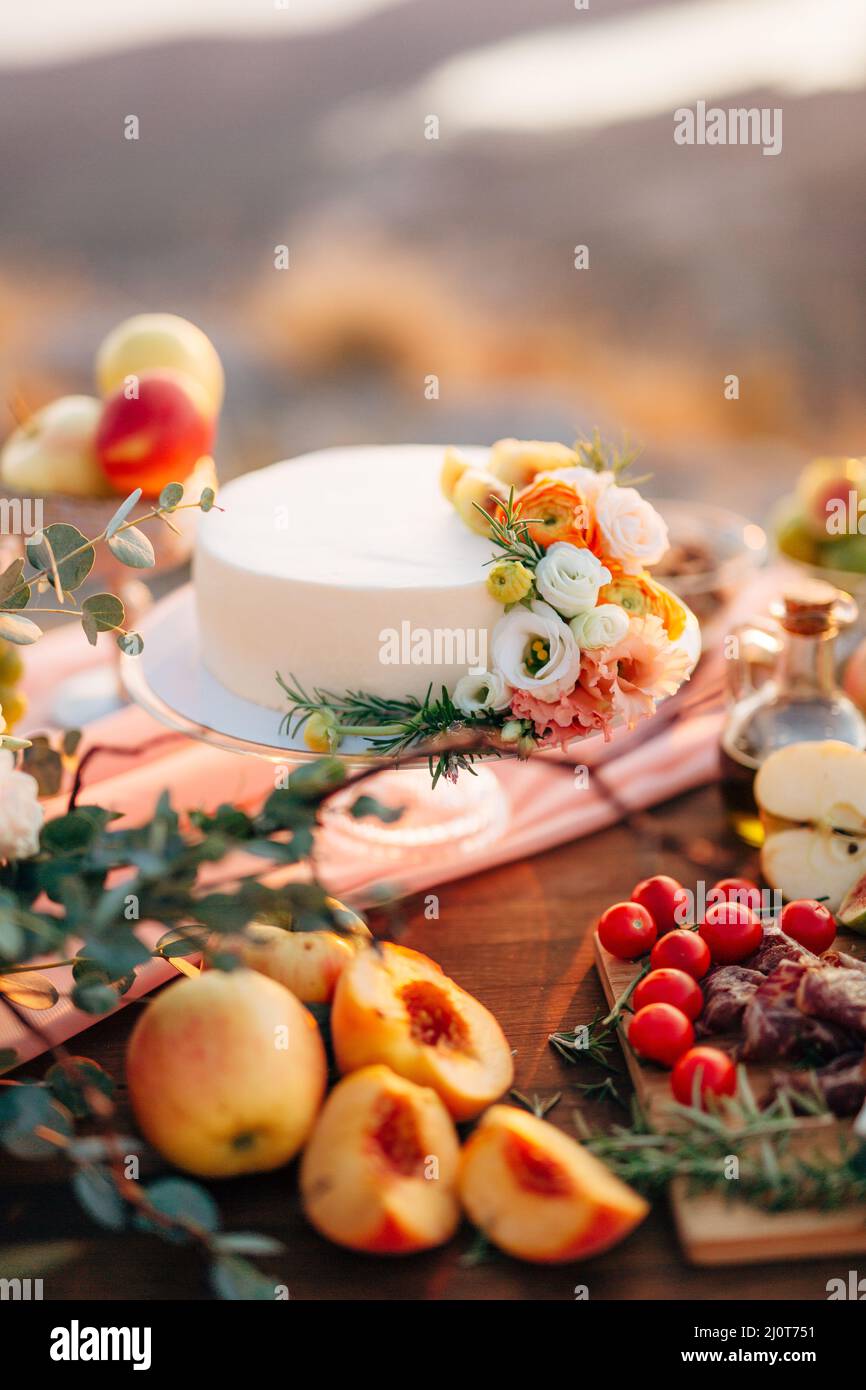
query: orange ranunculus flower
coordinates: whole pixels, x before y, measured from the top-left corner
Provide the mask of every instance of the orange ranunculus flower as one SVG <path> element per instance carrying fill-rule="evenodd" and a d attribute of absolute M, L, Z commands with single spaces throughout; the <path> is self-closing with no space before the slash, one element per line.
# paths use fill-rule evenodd
<path fill-rule="evenodd" d="M 686 624 L 686 610 L 676 597 L 645 572 L 635 575 L 615 573 L 610 583 L 601 588 L 598 599 L 598 603 L 614 603 L 622 607 L 631 617 L 654 615 L 660 618 L 670 641 L 674 641 L 682 635 Z"/>
<path fill-rule="evenodd" d="M 542 476 L 519 494 L 515 506 L 515 517 L 533 521 L 527 528 L 530 536 L 545 549 L 556 542 L 568 542 L 578 547 L 594 549 L 596 534 L 594 510 L 585 496 L 568 482 L 549 476 Z"/>

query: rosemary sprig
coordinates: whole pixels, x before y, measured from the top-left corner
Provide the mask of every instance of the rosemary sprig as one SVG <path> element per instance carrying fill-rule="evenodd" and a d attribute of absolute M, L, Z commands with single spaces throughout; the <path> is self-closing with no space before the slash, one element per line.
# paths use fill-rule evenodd
<path fill-rule="evenodd" d="M 631 1127 L 615 1127 L 610 1133 L 586 1137 L 587 1146 L 626 1182 L 649 1195 L 662 1191 L 674 1178 L 686 1178 L 690 1193 L 717 1192 L 775 1212 L 801 1208 L 833 1209 L 866 1200 L 866 1147 L 842 1137 L 837 1157 L 817 1147 L 805 1154 L 794 1149 L 790 1141 L 802 1131 L 802 1117 L 794 1112 L 790 1098 L 783 1090 L 766 1109 L 758 1110 L 748 1089 L 744 1091 L 742 1070 L 738 1101 L 730 1100 L 716 1114 L 671 1102 L 671 1128 L 653 1128 L 639 1112 Z M 737 1158 L 737 1177 L 731 1176 L 731 1157 Z"/>
<path fill-rule="evenodd" d="M 529 532 L 529 526 L 537 523 L 535 519 L 519 517 L 515 512 L 515 492 L 512 485 L 505 508 L 504 520 L 489 514 L 478 503 L 474 504 L 489 526 L 491 539 L 494 545 L 510 559 L 516 560 L 533 570 L 545 553 L 543 548 L 533 538 Z M 487 564 L 492 564 L 502 557 L 495 554 Z"/>
<path fill-rule="evenodd" d="M 502 756 L 503 750 L 494 745 L 480 746 L 483 738 L 491 733 L 491 721 L 505 722 L 506 715 L 469 715 L 458 709 L 444 685 L 439 698 L 433 698 L 431 685 L 424 698 L 386 699 L 363 692 L 348 691 L 343 697 L 316 687 L 310 695 L 293 676 L 288 684 L 278 673 L 276 679 L 288 698 L 291 707 L 280 724 L 281 731 L 293 738 L 313 715 L 323 716 L 332 735 L 335 749 L 344 736 L 367 738 L 373 751 L 392 757 L 400 756 L 418 745 L 431 743 L 455 734 L 478 736 L 477 745 L 465 748 L 449 747 L 429 752 L 428 762 L 434 786 L 442 775 L 453 777 L 461 769 L 473 771 L 472 764 L 482 758 Z"/>
<path fill-rule="evenodd" d="M 574 443 L 574 450 L 581 465 L 597 472 L 608 471 L 613 473 L 617 483 L 635 487 L 651 480 L 652 474 L 646 474 L 636 477 L 632 475 L 631 470 L 639 457 L 642 450 L 631 445 L 627 437 L 624 437 L 621 447 L 609 444 L 603 438 L 599 430 L 595 428 L 590 439 L 580 438 Z"/>
<path fill-rule="evenodd" d="M 534 1092 L 531 1098 L 516 1089 L 512 1089 L 509 1094 L 520 1105 L 538 1118 L 542 1119 L 558 1104 L 562 1097 L 562 1092 L 557 1092 L 551 1097 L 543 1098 Z"/>

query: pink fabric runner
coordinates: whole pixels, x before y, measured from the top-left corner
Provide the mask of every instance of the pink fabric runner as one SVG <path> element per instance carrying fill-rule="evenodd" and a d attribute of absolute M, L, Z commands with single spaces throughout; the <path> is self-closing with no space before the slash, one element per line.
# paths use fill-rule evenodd
<path fill-rule="evenodd" d="M 579 787 L 572 766 L 536 759 L 524 764 L 508 761 L 488 764 L 503 796 L 504 814 L 501 833 L 484 841 L 384 859 L 371 854 L 369 847 L 325 829 L 316 852 L 320 875 L 330 891 L 360 907 L 369 904 L 384 879 L 392 896 L 401 896 L 519 858 L 592 833 L 615 822 L 621 813 L 592 783 Z M 137 707 L 127 707 L 88 726 L 82 748 L 107 745 L 132 754 L 99 753 L 88 766 L 81 802 L 95 801 L 136 821 L 148 816 L 159 793 L 169 787 L 175 809 L 213 808 L 226 800 L 253 809 L 273 787 L 273 766 L 178 737 L 148 748 L 150 741 L 164 739 L 167 731 Z M 659 716 L 650 736 L 617 738 L 615 775 L 609 765 L 605 780 L 614 783 L 622 805 L 634 810 L 645 808 L 714 779 L 722 714 L 720 706 L 701 708 L 676 719 Z M 28 731 L 48 725 L 48 700 L 62 678 L 108 658 L 108 648 L 88 649 L 79 630 L 66 629 L 49 635 L 27 653 Z M 0 1047 L 14 1047 L 22 1061 L 39 1054 L 48 1043 L 64 1042 L 96 1021 L 73 1007 L 66 995 L 71 986 L 71 970 L 61 967 L 49 973 L 62 998 L 52 1009 L 29 1015 L 44 1037 L 43 1042 L 14 1020 L 8 1010 L 0 1011 Z M 710 652 L 692 681 L 674 701 L 693 701 L 702 688 L 713 690 L 720 672 L 721 654 Z M 136 983 L 124 1000 L 135 999 L 177 973 L 169 963 L 155 960 L 138 969 Z M 763 607 L 767 593 L 779 583 L 765 574 L 735 603 L 731 623 Z M 164 928 L 144 924 L 141 937 L 151 946 Z M 65 796 L 46 804 L 48 816 L 65 809 Z M 582 761 L 579 744 L 570 756 L 576 765 Z M 304 873 L 296 868 L 278 881 Z"/>

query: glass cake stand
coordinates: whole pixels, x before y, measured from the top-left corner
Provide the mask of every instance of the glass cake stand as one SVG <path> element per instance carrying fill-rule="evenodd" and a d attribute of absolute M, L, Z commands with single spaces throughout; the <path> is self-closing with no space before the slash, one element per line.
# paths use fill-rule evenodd
<path fill-rule="evenodd" d="M 301 736 L 290 737 L 280 732 L 280 713 L 232 694 L 211 675 L 202 661 L 193 587 L 187 584 L 154 606 L 141 625 L 145 649 L 140 657 L 121 656 L 121 678 L 129 697 L 163 725 L 219 749 L 268 761 L 278 768 L 290 768 L 322 757 L 307 748 Z M 324 818 L 329 830 L 378 857 L 406 859 L 443 848 L 464 855 L 499 837 L 508 821 L 508 803 L 499 780 L 489 765 L 483 763 L 454 783 L 442 778 L 433 789 L 427 759 L 407 754 L 397 766 L 362 738 L 346 738 L 335 755 L 357 770 L 382 764 L 382 770 L 360 786 L 383 803 L 404 810 L 400 819 L 386 824 L 374 817 L 358 819 L 348 813 L 356 794 L 354 785 L 333 797 Z M 697 664 L 701 647 L 700 628 L 692 613 L 680 642 L 688 654 L 690 671 Z M 600 733 L 580 740 L 580 760 L 590 766 L 604 756 L 605 743 Z"/>
<path fill-rule="evenodd" d="M 121 656 L 120 676 L 128 697 L 167 727 L 222 750 L 271 762 L 276 769 L 297 767 L 323 756 L 308 749 L 301 738 L 280 733 L 280 714 L 230 693 L 207 671 L 202 660 L 192 585 L 185 585 L 155 605 L 140 625 L 145 647 L 140 657 Z M 508 820 L 508 804 L 497 777 L 483 764 L 454 783 L 443 779 L 433 788 L 426 758 L 407 756 L 396 765 L 361 738 L 346 738 L 336 755 L 357 771 L 383 763 L 382 771 L 361 784 L 361 789 L 386 805 L 403 808 L 400 819 L 386 824 L 375 817 L 355 818 L 348 811 L 358 792 L 352 785 L 333 797 L 323 819 L 330 832 L 384 859 L 421 855 L 441 846 L 465 854 L 498 837 Z"/>

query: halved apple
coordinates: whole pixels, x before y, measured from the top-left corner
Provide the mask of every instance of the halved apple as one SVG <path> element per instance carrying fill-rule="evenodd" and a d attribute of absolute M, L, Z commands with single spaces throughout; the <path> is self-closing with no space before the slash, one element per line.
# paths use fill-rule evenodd
<path fill-rule="evenodd" d="M 762 873 L 772 887 L 780 889 L 785 899 L 822 898 L 830 910 L 835 912 L 848 891 L 866 871 L 866 752 L 837 740 L 801 742 L 775 751 L 764 761 L 755 778 L 754 792 L 766 833 L 761 855 Z"/>
<path fill-rule="evenodd" d="M 513 1106 L 497 1105 L 488 1110 L 462 1150 L 458 1182 L 459 1197 L 470 1220 L 498 1247 L 517 1258 L 540 1263 L 558 1263 L 596 1255 L 625 1238 L 647 1216 L 648 1203 L 607 1169 L 603 1163 L 574 1140 L 548 1122 Z"/>
<path fill-rule="evenodd" d="M 453 1122 L 436 1093 L 402 1078 L 383 1065 L 362 1068 L 338 1083 L 326 1102 L 304 1154 L 299 1178 L 305 1215 L 324 1237 L 349 1248 L 378 1253 L 407 1253 L 441 1245 L 452 1236 L 461 1218 L 456 1192 L 459 1145 Z"/>
<path fill-rule="evenodd" d="M 340 975 L 333 1000 L 331 1029 L 337 1065 L 343 1074 L 380 1061 L 404 1077 L 434 1089 L 457 1120 L 471 1119 L 512 1085 L 513 1055 L 497 1021 L 485 1006 L 446 976 L 438 965 L 423 954 L 390 942 L 362 948 Z"/>

